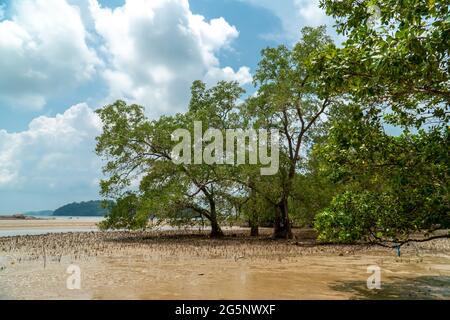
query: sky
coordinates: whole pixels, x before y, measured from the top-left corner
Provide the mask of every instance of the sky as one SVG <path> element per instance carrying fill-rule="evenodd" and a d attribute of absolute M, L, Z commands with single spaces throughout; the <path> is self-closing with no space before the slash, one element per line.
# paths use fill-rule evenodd
<path fill-rule="evenodd" d="M 99 181 L 102 177 L 100 159 L 94 154 L 95 138 L 101 131 L 101 124 L 93 110 L 120 99 L 145 106 L 147 116 L 151 118 L 186 110 L 189 100 L 190 86 L 194 80 L 203 80 L 210 86 L 221 80 L 236 80 L 249 92 L 253 91 L 252 77 L 260 57 L 260 50 L 268 46 L 291 45 L 298 40 L 302 26 L 328 25 L 329 33 L 339 42 L 339 38 L 332 29 L 333 21 L 318 7 L 318 0 L 71 0 L 0 0 L 0 214 L 37 210 L 55 209 L 69 202 L 99 199 Z"/>

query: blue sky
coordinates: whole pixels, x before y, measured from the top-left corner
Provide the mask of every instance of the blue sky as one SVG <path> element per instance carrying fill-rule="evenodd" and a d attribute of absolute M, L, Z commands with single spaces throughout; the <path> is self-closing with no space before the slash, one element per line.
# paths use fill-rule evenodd
<path fill-rule="evenodd" d="M 199 79 L 213 85 L 218 80 L 237 80 L 251 92 L 252 77 L 263 47 L 295 43 L 302 25 L 332 25 L 332 20 L 319 9 L 317 0 L 130 0 L 0 0 L 0 214 L 30 210 L 53 209 L 68 202 L 98 199 L 98 181 L 101 177 L 101 163 L 93 153 L 95 142 L 94 138 L 99 132 L 100 124 L 93 110 L 119 98 L 144 105 L 148 116 L 153 117 L 185 110 L 189 96 L 189 87 L 193 80 Z M 330 27 L 330 34 L 339 39 Z"/>

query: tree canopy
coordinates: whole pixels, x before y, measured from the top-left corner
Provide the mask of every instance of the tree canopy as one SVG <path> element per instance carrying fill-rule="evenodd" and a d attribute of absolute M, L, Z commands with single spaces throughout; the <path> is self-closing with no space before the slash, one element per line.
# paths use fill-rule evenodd
<path fill-rule="evenodd" d="M 302 29 L 300 40 L 294 45 L 263 49 L 254 77 L 255 93 L 248 96 L 236 82 L 220 82 L 211 87 L 200 81 L 193 82 L 190 102 L 186 112 L 151 120 L 146 117 L 144 107 L 119 101 L 98 110 L 104 130 L 97 140 L 96 153 L 105 160 L 104 173 L 107 178 L 101 182 L 102 195 L 116 200 L 102 228 L 146 229 L 150 216 L 163 223 L 190 225 L 209 220 L 212 237 L 224 236 L 220 225 L 226 221 L 249 224 L 252 235 L 257 235 L 259 226 L 273 226 L 274 238 L 292 238 L 292 226 L 314 226 L 322 242 L 345 242 L 366 241 L 387 246 L 400 246 L 405 243 L 450 236 L 448 231 L 438 232 L 450 228 L 449 179 L 449 43 L 450 21 L 447 1 L 341 0 L 322 0 L 321 5 L 336 21 L 338 31 L 347 37 L 342 46 L 335 46 L 323 27 Z M 278 156 L 276 170 L 269 175 L 261 174 L 267 164 L 257 160 L 261 145 L 266 147 L 266 155 Z M 250 133 L 245 137 L 221 140 L 230 130 Z M 251 133 L 266 132 L 265 139 Z M 392 126 L 400 133 L 394 134 L 388 125 Z M 235 163 L 236 158 L 247 162 Z M 251 144 L 256 136 L 258 144 Z"/>
<path fill-rule="evenodd" d="M 450 87 L 449 69 L 450 25 L 449 5 L 447 0 L 435 0 L 431 1 L 417 0 L 398 1 L 394 0 L 344 0 L 340 1 L 322 0 L 321 5 L 329 16 L 335 17 L 338 31 L 347 37 L 341 48 L 329 47 L 315 60 L 320 67 L 320 76 L 331 90 L 347 93 L 355 100 L 369 107 L 376 107 L 385 111 L 386 121 L 404 126 L 420 126 L 428 122 L 442 121 L 448 123 L 449 119 Z"/>

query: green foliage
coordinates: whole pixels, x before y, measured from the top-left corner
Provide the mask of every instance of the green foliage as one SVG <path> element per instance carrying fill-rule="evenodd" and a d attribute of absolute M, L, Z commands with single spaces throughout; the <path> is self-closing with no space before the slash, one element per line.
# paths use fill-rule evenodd
<path fill-rule="evenodd" d="M 260 227 L 273 227 L 273 216 L 274 212 L 272 204 L 266 199 L 257 192 L 251 191 L 249 195 L 246 199 L 241 208 L 241 212 L 243 213 L 245 222 L 248 222 L 249 226 Z"/>
<path fill-rule="evenodd" d="M 384 111 L 386 116 L 385 120 L 397 125 L 418 127 L 431 121 L 449 122 L 450 85 L 449 71 L 450 25 L 449 4 L 447 0 L 408 0 L 404 1 L 390 0 L 322 0 L 321 4 L 328 14 L 336 18 L 338 31 L 346 35 L 347 39 L 342 48 L 329 48 L 321 53 L 315 60 L 320 77 L 329 89 L 348 94 L 357 101 Z M 374 18 L 376 23 L 372 26 L 367 22 Z M 373 6 L 377 6 L 375 10 L 369 10 Z"/>
<path fill-rule="evenodd" d="M 321 4 L 328 14 L 336 18 L 338 31 L 347 36 L 342 48 L 328 47 L 317 56 L 312 63 L 326 89 L 345 94 L 352 103 L 347 107 L 333 110 L 329 126 L 329 134 L 325 142 L 314 147 L 314 152 L 319 160 L 319 171 L 348 191 L 335 197 L 330 206 L 316 217 L 316 226 L 323 241 L 349 242 L 363 239 L 382 243 L 387 241 L 403 243 L 417 231 L 430 236 L 434 230 L 448 228 L 450 219 L 449 190 L 449 105 L 450 101 L 448 53 L 450 34 L 449 6 L 446 0 L 425 1 L 421 0 L 398 1 L 394 0 L 346 0 L 340 1 L 322 0 Z M 398 136 L 388 136 L 382 126 L 386 122 L 406 129 Z"/>
<path fill-rule="evenodd" d="M 104 174 L 109 178 L 101 181 L 102 195 L 122 199 L 123 195 L 127 195 L 117 209 L 114 215 L 107 217 L 110 221 L 104 226 L 113 227 L 139 227 L 145 216 L 154 215 L 160 220 L 175 224 L 186 222 L 185 210 L 191 210 L 210 221 L 213 235 L 222 235 L 218 222 L 230 212 L 230 195 L 233 185 L 222 178 L 231 169 L 224 166 L 201 164 L 179 164 L 173 161 L 172 149 L 180 142 L 172 140 L 172 134 L 178 129 L 185 129 L 194 137 L 194 121 L 203 121 L 203 131 L 210 127 L 219 129 L 223 132 L 238 119 L 234 110 L 236 103 L 243 91 L 236 83 L 219 82 L 214 88 L 207 88 L 202 82 L 194 82 L 192 89 L 192 97 L 189 111 L 184 114 L 178 114 L 172 117 L 164 116 L 152 121 L 146 119 L 142 106 L 128 105 L 122 101 L 118 101 L 97 111 L 103 123 L 103 132 L 97 139 L 96 153 L 105 159 Z M 130 216 L 124 208 L 129 201 L 129 191 L 138 196 L 136 213 Z M 139 220 L 133 221 L 135 214 Z M 128 225 L 123 221 L 131 220 Z M 124 219 L 117 219 L 120 215 Z"/>
<path fill-rule="evenodd" d="M 311 155 L 309 158 L 304 171 L 296 175 L 293 185 L 293 189 L 290 202 L 291 213 L 290 212 L 294 225 L 301 227 L 309 227 L 313 225 L 316 215 L 328 206 L 333 198 L 339 191 L 339 186 L 328 179 L 318 171 L 318 166 L 319 162 Z"/>
<path fill-rule="evenodd" d="M 379 214 L 378 207 L 380 202 L 374 200 L 369 192 L 356 193 L 350 192 L 346 192 L 335 197 L 332 201 L 328 208 L 318 214 L 315 221 L 315 229 L 319 232 L 318 241 L 341 243 L 350 243 L 364 239 L 368 236 L 367 232 L 370 232 L 371 228 L 374 227 L 373 222 L 377 220 L 375 214 Z"/>
<path fill-rule="evenodd" d="M 336 197 L 329 208 L 322 212 L 317 218 L 315 226 L 319 232 L 321 240 L 332 241 L 351 241 L 364 239 L 374 241 L 404 241 L 417 232 L 430 233 L 435 230 L 450 227 L 449 174 L 450 174 L 448 149 L 450 151 L 449 129 L 436 127 L 428 130 L 421 130 L 415 134 L 405 132 L 399 136 L 390 136 L 385 134 L 380 123 L 365 115 L 357 106 L 348 106 L 346 118 L 332 120 L 327 140 L 321 145 L 316 146 L 315 151 L 321 161 L 321 172 L 333 181 L 342 184 L 349 192 Z M 346 113 L 341 111 L 340 116 Z"/>
<path fill-rule="evenodd" d="M 109 211 L 107 215 L 105 220 L 101 221 L 98 225 L 101 230 L 105 230 L 114 229 L 118 230 L 123 229 L 132 230 L 145 229 L 147 225 L 148 216 L 144 210 L 140 210 L 140 200 L 135 194 L 129 193 L 118 199 L 115 203 L 111 203 L 108 205 Z"/>
<path fill-rule="evenodd" d="M 269 177 L 261 177 L 251 168 L 246 172 L 251 179 L 251 185 L 247 184 L 250 188 L 260 194 L 263 199 L 273 207 L 275 219 L 275 236 L 278 236 L 276 229 L 280 230 L 280 237 L 289 236 L 289 227 L 291 223 L 288 212 L 292 210 L 294 187 L 294 180 L 301 171 L 308 148 L 319 130 L 326 111 L 332 106 L 340 104 L 339 97 L 335 96 L 333 92 L 324 90 L 319 78 L 311 63 L 316 56 L 327 47 L 334 47 L 330 38 L 326 35 L 325 26 L 315 28 L 306 27 L 302 29 L 302 36 L 299 42 L 291 49 L 282 45 L 275 48 L 267 48 L 262 51 L 262 57 L 254 76 L 254 81 L 258 89 L 257 95 L 248 99 L 242 110 L 243 116 L 249 124 L 258 129 L 262 128 L 268 130 L 275 129 L 279 130 L 281 136 L 280 147 L 280 169 L 276 175 Z"/>
<path fill-rule="evenodd" d="M 319 234 L 318 240 L 327 242 L 344 243 L 351 243 L 361 240 L 382 244 L 386 243 L 401 244 L 407 242 L 416 233 L 422 233 L 426 237 L 431 235 L 433 231 L 440 229 L 446 229 L 450 227 L 450 219 L 448 207 L 444 210 L 430 214 L 429 207 L 421 207 L 421 198 L 411 199 L 409 203 L 404 202 L 404 194 L 397 194 L 393 192 L 348 191 L 335 197 L 329 207 L 316 216 L 315 227 Z M 420 207 L 414 208 L 410 205 L 417 205 Z"/>

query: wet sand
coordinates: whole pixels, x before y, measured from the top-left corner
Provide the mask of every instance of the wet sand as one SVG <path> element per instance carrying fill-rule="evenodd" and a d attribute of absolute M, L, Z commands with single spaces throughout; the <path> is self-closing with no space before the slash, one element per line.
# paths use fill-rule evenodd
<path fill-rule="evenodd" d="M 441 240 L 404 247 L 400 258 L 396 257 L 394 250 L 362 245 L 316 245 L 310 231 L 296 230 L 297 239 L 290 241 L 276 241 L 269 238 L 270 230 L 263 230 L 261 237 L 252 239 L 247 236 L 248 230 L 227 231 L 227 237 L 219 240 L 208 239 L 205 233 L 172 231 L 156 232 L 98 232 L 51 234 L 35 236 L 0 237 L 0 299 L 7 299 L 400 299 L 450 299 L 450 240 Z M 367 266 L 378 265 L 381 269 L 381 290 L 368 290 L 366 284 L 368 276 Z M 70 275 L 66 272 L 69 265 L 78 265 L 81 271 L 81 290 L 67 290 L 66 281 Z"/>
<path fill-rule="evenodd" d="M 74 232 L 81 232 L 98 231 L 97 224 L 102 218 L 91 217 L 87 218 L 81 217 L 76 217 L 71 219 L 64 218 L 44 219 L 40 218 L 34 219 L 0 219 L 0 237 L 27 235 L 37 235 L 49 233 Z"/>
<path fill-rule="evenodd" d="M 0 220 L 0 230 L 25 229 L 34 229 L 41 228 L 45 229 L 62 228 L 96 228 L 96 224 L 100 221 L 100 218 L 96 219 L 94 218 L 75 218 L 71 219 L 47 219 L 25 220 L 15 219 L 17 220 Z"/>

